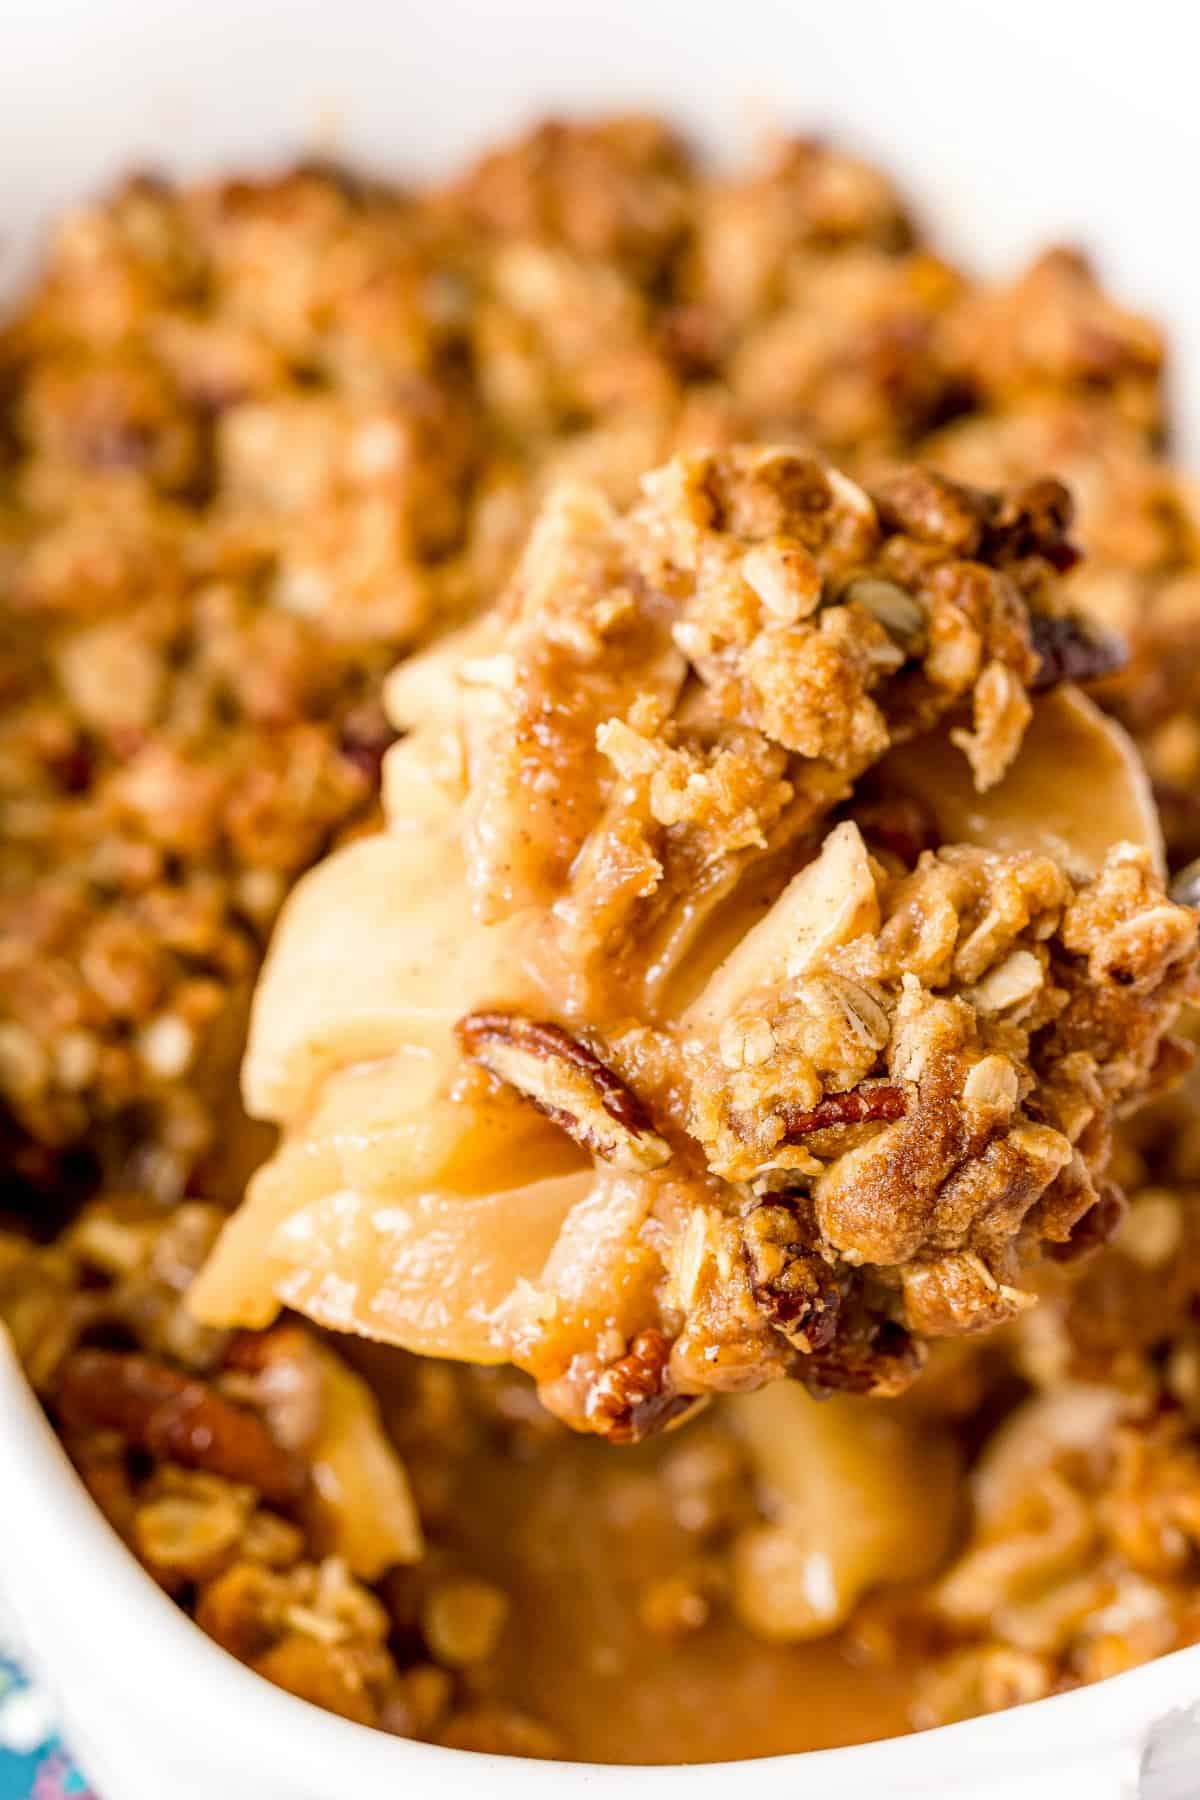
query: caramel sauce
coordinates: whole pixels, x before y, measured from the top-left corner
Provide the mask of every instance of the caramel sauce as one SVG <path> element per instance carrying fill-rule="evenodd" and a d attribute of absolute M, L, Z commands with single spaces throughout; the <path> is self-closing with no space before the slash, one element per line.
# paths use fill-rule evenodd
<path fill-rule="evenodd" d="M 649 1586 L 695 1556 L 695 1541 L 673 1515 L 657 1470 L 665 1450 L 661 1440 L 629 1450 L 563 1437 L 527 1463 L 487 1451 L 466 1464 L 453 1502 L 446 1534 L 476 1567 L 502 1585 L 512 1600 L 512 1616 L 498 1665 L 503 1698 L 548 1724 L 561 1738 L 563 1755 L 573 1760 L 661 1764 L 757 1757 L 868 1741 L 906 1732 L 907 1685 L 901 1673 L 857 1664 L 839 1637 L 795 1646 L 770 1645 L 747 1633 L 718 1603 L 706 1625 L 675 1639 L 647 1628 L 639 1613 Z"/>

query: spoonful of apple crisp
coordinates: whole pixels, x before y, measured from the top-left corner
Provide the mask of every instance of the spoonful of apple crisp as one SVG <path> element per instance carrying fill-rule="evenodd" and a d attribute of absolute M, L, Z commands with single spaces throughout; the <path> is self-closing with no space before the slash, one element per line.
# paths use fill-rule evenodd
<path fill-rule="evenodd" d="M 1157 818 L 1136 753 L 1070 680 L 1111 670 L 1115 646 L 1070 614 L 1060 576 L 1073 562 L 1066 491 L 1050 480 L 991 495 L 908 469 L 868 493 L 811 455 L 790 449 L 744 449 L 684 456 L 651 475 L 627 513 L 582 486 L 550 494 L 509 587 L 489 616 L 395 671 L 387 700 L 401 737 L 384 767 L 385 830 L 333 852 L 288 901 L 259 986 L 243 1081 L 248 1108 L 282 1133 L 190 1295 L 209 1324 L 263 1326 L 285 1305 L 325 1325 L 437 1355 L 525 1368 L 549 1408 L 573 1426 L 625 1443 L 683 1419 L 709 1396 L 790 1378 L 817 1392 L 896 1395 L 917 1376 L 930 1340 L 995 1328 L 1033 1303 L 1026 1276 L 1042 1254 L 1069 1255 L 1106 1213 L 1108 1136 L 1114 1115 L 1181 1068 L 1170 1027 L 1196 979 L 1197 918 L 1167 896 Z"/>

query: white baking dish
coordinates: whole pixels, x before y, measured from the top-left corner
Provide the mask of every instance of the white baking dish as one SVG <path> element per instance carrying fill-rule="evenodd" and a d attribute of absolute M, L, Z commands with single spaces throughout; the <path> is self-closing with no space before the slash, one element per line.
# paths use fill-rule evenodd
<path fill-rule="evenodd" d="M 132 163 L 183 171 L 272 161 L 316 146 L 400 172 L 443 168 L 540 112 L 638 104 L 666 112 L 725 155 L 773 125 L 834 132 L 899 172 L 949 248 L 979 266 L 1004 267 L 1047 240 L 1069 238 L 1093 248 L 1116 288 L 1168 321 L 1185 384 L 1177 399 L 1186 436 L 1200 443 L 1200 260 L 1187 216 L 1186 180 L 1200 164 L 1200 116 L 1194 104 L 1195 32 L 1178 0 L 1142 0 L 1136 12 L 1070 0 L 841 0 L 821 8 L 797 0 L 547 0 L 504 8 L 483 0 L 337 0 L 8 0 L 0 65 L 0 228 L 7 280 L 16 280 L 47 214 Z M 361 1795 L 629 1800 L 688 1793 L 690 1800 L 733 1800 L 760 1779 L 785 1796 L 943 1796 L 1176 1800 L 1200 1791 L 1185 1709 L 1200 1698 L 1200 1649 L 1185 1651 L 1098 1687 L 915 1739 L 777 1760 L 772 1766 L 637 1770 L 508 1762 L 406 1743 L 333 1718 L 268 1686 L 210 1645 L 135 1566 L 86 1498 L 0 1342 L 0 1586 L 63 1706 L 72 1740 L 106 1800 L 342 1800 Z"/>

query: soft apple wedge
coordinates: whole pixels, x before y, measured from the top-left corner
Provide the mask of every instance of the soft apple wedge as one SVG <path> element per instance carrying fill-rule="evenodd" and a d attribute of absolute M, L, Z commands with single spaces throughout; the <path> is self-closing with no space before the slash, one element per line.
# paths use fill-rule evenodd
<path fill-rule="evenodd" d="M 300 882 L 283 911 L 256 993 L 242 1079 L 250 1113 L 283 1124 L 302 1116 L 325 1077 L 350 1064 L 382 1057 L 406 1045 L 419 1045 L 447 1061 L 455 1019 L 479 1003 L 532 1004 L 539 993 L 523 962 L 523 921 L 515 918 L 495 927 L 480 926 L 473 917 L 458 840 L 451 831 L 389 831 L 356 842 L 333 854 Z"/>
<path fill-rule="evenodd" d="M 1113 844 L 1128 841 L 1151 850 L 1157 867 L 1163 868 L 1162 834 L 1150 783 L 1143 764 L 1127 732 L 1076 687 L 1066 685 L 1038 699 L 1018 757 L 1001 781 L 985 794 L 978 793 L 944 730 L 892 750 L 878 774 L 882 790 L 910 794 L 928 809 L 944 842 L 977 844 L 998 851 L 1033 850 L 1053 856 L 1073 873 L 1096 870 Z"/>

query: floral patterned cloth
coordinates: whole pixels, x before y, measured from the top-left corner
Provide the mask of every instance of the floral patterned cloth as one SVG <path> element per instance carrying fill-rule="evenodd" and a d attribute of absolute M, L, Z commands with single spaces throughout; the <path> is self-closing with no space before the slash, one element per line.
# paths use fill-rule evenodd
<path fill-rule="evenodd" d="M 33 1681 L 17 1659 L 18 1653 L 6 1621 L 0 1612 L 0 1800 L 100 1800 L 72 1763 L 57 1733 L 53 1708 L 43 1690 Z"/>

